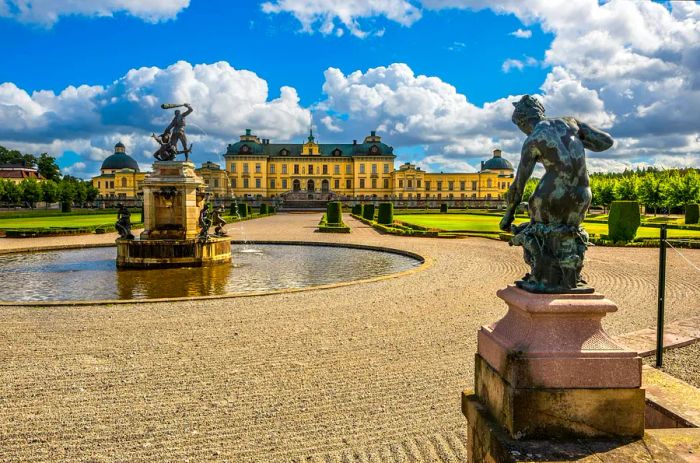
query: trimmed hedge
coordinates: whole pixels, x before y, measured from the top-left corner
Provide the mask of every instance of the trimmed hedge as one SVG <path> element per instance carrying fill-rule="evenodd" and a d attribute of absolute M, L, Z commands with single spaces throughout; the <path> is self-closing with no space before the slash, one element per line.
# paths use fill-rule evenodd
<path fill-rule="evenodd" d="M 640 226 L 641 220 L 639 204 L 637 201 L 613 201 L 610 206 L 610 211 L 608 219 L 608 235 L 611 240 L 615 242 L 626 242 L 631 241 L 635 238 L 637 230 Z"/>
<path fill-rule="evenodd" d="M 244 203 L 239 203 L 238 206 L 238 213 L 237 215 L 242 219 L 248 217 L 248 205 Z"/>
<path fill-rule="evenodd" d="M 253 214 L 253 209 L 252 205 L 248 204 L 246 204 L 247 211 L 247 215 L 250 216 L 254 215 Z"/>
<path fill-rule="evenodd" d="M 263 203 L 263 204 L 260 205 L 259 212 L 261 215 L 266 214 L 268 214 L 268 205 Z"/>
<path fill-rule="evenodd" d="M 327 218 L 327 214 L 324 214 L 320 222 L 319 221 L 318 231 L 324 233 L 350 233 L 350 227 L 341 222 L 339 223 L 328 223 Z"/>
<path fill-rule="evenodd" d="M 372 204 L 364 204 L 363 207 L 362 213 L 362 217 L 368 220 L 374 220 L 375 210 L 375 206 Z"/>
<path fill-rule="evenodd" d="M 685 210 L 685 219 L 684 224 L 698 224 L 700 221 L 700 204 L 687 204 Z"/>
<path fill-rule="evenodd" d="M 327 203 L 327 224 L 343 224 L 342 217 L 342 203 L 338 201 L 335 201 Z"/>
<path fill-rule="evenodd" d="M 442 203 L 440 206 L 440 213 L 447 213 L 448 211 L 448 205 L 446 203 Z"/>
<path fill-rule="evenodd" d="M 351 213 L 355 215 L 362 216 L 363 206 L 362 204 L 356 204 L 354 205 L 353 205 Z"/>
<path fill-rule="evenodd" d="M 379 205 L 377 222 L 380 224 L 389 225 L 393 224 L 393 203 L 380 203 Z"/>
<path fill-rule="evenodd" d="M 67 202 L 61 202 L 61 212 L 66 213 L 67 213 L 71 212 L 72 208 L 72 207 L 71 203 L 66 201 Z"/>

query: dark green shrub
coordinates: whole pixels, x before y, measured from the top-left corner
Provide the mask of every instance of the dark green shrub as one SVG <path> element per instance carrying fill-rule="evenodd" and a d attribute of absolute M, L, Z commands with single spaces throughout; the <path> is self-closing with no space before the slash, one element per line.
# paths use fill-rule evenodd
<path fill-rule="evenodd" d="M 352 214 L 359 216 L 363 215 L 362 214 L 363 209 L 363 205 L 361 204 L 354 204 L 352 208 Z"/>
<path fill-rule="evenodd" d="M 696 224 L 700 223 L 700 204 L 687 204 L 685 210 L 685 224 Z"/>
<path fill-rule="evenodd" d="M 380 203 L 379 205 L 377 222 L 380 224 L 389 225 L 393 224 L 393 203 Z"/>
<path fill-rule="evenodd" d="M 448 211 L 448 205 L 446 203 L 442 203 L 440 206 L 440 212 L 443 213 L 447 213 Z"/>
<path fill-rule="evenodd" d="M 622 242 L 632 241 L 635 237 L 636 233 L 641 221 L 639 206 L 638 201 L 613 201 L 610 206 L 610 211 L 608 221 L 608 234 L 611 240 L 615 242 L 621 241 Z"/>
<path fill-rule="evenodd" d="M 376 207 L 372 204 L 367 204 L 363 205 L 362 217 L 367 220 L 374 220 L 375 208 Z"/>
<path fill-rule="evenodd" d="M 235 202 L 232 202 L 230 206 L 229 213 L 232 216 L 236 216 L 236 215 L 238 211 L 237 206 Z"/>
<path fill-rule="evenodd" d="M 244 203 L 239 203 L 238 206 L 238 215 L 242 218 L 246 218 L 248 215 L 248 205 Z"/>
<path fill-rule="evenodd" d="M 71 212 L 72 208 L 72 206 L 70 202 L 69 201 L 65 201 L 61 203 L 61 210 L 64 214 L 65 213 Z"/>
<path fill-rule="evenodd" d="M 269 205 L 271 206 L 268 206 L 268 212 L 269 214 L 273 214 L 276 213 L 276 208 L 277 207 Z"/>
<path fill-rule="evenodd" d="M 268 205 L 263 203 L 260 206 L 259 212 L 261 215 L 269 213 L 268 212 Z"/>
<path fill-rule="evenodd" d="M 95 228 L 95 233 L 98 234 L 104 234 L 106 233 L 106 229 L 101 227 L 97 227 L 99 228 Z"/>
<path fill-rule="evenodd" d="M 247 211 L 247 216 L 252 216 L 253 214 L 253 210 L 252 205 L 248 204 L 246 205 Z"/>
<path fill-rule="evenodd" d="M 327 224 L 342 224 L 342 202 L 337 201 L 327 203 Z"/>

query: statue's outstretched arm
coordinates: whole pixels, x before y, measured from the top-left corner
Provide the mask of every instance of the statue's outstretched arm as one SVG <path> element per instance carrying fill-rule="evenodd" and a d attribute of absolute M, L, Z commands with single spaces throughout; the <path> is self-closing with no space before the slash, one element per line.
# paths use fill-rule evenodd
<path fill-rule="evenodd" d="M 599 152 L 604 151 L 612 147 L 614 140 L 609 134 L 601 130 L 595 128 L 587 124 L 577 121 L 579 128 L 578 136 L 582 140 L 584 147 L 592 151 Z"/>
<path fill-rule="evenodd" d="M 186 104 L 184 105 L 188 108 L 182 115 L 183 118 L 187 116 L 193 112 L 193 108 L 188 104 Z"/>

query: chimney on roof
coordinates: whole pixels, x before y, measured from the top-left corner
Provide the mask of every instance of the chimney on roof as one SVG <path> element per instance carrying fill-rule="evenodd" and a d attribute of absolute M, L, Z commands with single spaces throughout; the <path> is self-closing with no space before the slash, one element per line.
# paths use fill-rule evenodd
<path fill-rule="evenodd" d="M 353 141 L 353 145 L 356 145 L 357 144 L 357 140 L 355 138 Z"/>

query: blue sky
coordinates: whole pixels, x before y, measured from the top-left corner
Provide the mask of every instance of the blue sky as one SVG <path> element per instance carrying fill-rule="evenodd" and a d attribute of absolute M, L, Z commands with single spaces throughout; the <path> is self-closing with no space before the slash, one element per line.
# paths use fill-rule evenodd
<path fill-rule="evenodd" d="M 0 144 L 29 151 L 50 151 L 67 172 L 86 177 L 95 173 L 117 139 L 122 139 L 136 159 L 147 169 L 153 147 L 147 136 L 161 129 L 166 117 L 154 100 L 188 98 L 195 108 L 190 131 L 196 144 L 195 161 L 214 159 L 247 127 L 278 141 L 298 141 L 305 135 L 310 110 L 320 141 L 348 141 L 377 129 L 394 148 L 400 161 L 414 161 L 432 170 L 472 170 L 498 146 L 516 163 L 522 136 L 509 121 L 509 102 L 526 93 L 538 94 L 553 114 L 571 114 L 609 130 L 618 141 L 612 151 L 590 156 L 592 170 L 616 170 L 643 165 L 698 166 L 700 148 L 698 112 L 682 111 L 700 100 L 700 83 L 693 77 L 700 69 L 700 7 L 693 2 L 677 5 L 637 2 L 556 1 L 474 0 L 361 0 L 350 5 L 338 0 L 275 0 L 261 1 L 173 0 L 169 5 L 149 0 L 71 2 L 59 0 L 0 0 L 0 84 Z"/>

